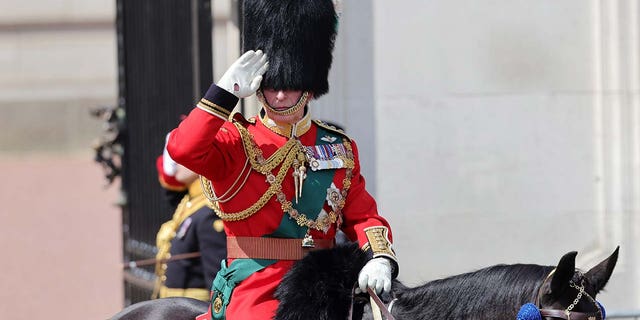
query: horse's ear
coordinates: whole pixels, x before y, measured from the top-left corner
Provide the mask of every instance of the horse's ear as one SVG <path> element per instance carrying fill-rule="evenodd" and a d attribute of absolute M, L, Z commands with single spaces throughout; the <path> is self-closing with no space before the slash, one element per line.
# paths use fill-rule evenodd
<path fill-rule="evenodd" d="M 602 290 L 610 278 L 611 275 L 617 262 L 619 250 L 619 245 L 615 250 L 610 256 L 588 271 L 585 276 L 588 280 L 593 286 L 596 294 Z"/>
<path fill-rule="evenodd" d="M 571 280 L 575 272 L 575 259 L 577 255 L 577 251 L 573 251 L 566 254 L 561 258 L 555 270 L 551 283 L 550 289 L 553 296 L 558 297 L 562 295 L 568 287 Z"/>

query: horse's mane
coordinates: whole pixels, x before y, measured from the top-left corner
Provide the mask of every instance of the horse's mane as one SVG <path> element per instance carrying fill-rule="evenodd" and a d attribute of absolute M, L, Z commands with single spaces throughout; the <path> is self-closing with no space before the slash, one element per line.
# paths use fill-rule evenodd
<path fill-rule="evenodd" d="M 442 315 L 448 315 L 446 319 L 472 319 L 476 318 L 497 319 L 514 317 L 521 305 L 527 302 L 533 302 L 538 291 L 538 287 L 554 267 L 528 264 L 514 264 L 512 265 L 497 265 L 471 272 L 429 282 L 419 287 L 409 288 L 397 282 L 394 287 L 394 294 L 398 299 L 394 306 L 394 313 L 400 319 L 406 318 L 408 314 L 414 319 L 442 319 Z"/>
<path fill-rule="evenodd" d="M 395 280 L 392 289 L 394 297 L 398 299 L 394 302 L 393 313 L 397 319 L 427 319 L 431 320 L 450 319 L 514 319 L 519 307 L 524 303 L 533 302 L 539 285 L 554 267 L 526 264 L 498 265 L 430 282 L 414 288 L 410 288 Z M 348 315 L 352 297 L 352 290 L 360 270 L 366 262 L 366 254 L 355 245 L 351 245 L 312 252 L 296 263 L 283 279 L 277 290 L 275 295 L 280 301 L 275 320 L 308 319 L 312 314 L 314 319 L 345 319 Z"/>

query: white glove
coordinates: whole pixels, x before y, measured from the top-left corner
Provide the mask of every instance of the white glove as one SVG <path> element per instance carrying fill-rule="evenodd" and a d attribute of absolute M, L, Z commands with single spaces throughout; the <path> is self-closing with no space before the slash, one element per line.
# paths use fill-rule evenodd
<path fill-rule="evenodd" d="M 178 181 L 187 185 L 188 185 L 197 179 L 198 175 L 189 169 L 179 164 L 171 158 L 167 150 L 167 146 L 168 142 L 171 132 L 166 135 L 165 141 L 165 145 L 163 151 L 163 170 L 165 175 L 173 177 Z"/>
<path fill-rule="evenodd" d="M 220 87 L 240 98 L 244 98 L 252 95 L 259 87 L 262 80 L 262 76 L 266 71 L 268 67 L 267 56 L 260 50 L 257 51 L 249 50 L 234 62 L 224 74 L 217 84 Z"/>
<path fill-rule="evenodd" d="M 178 164 L 172 159 L 167 150 L 167 144 L 171 133 L 168 133 L 165 139 L 165 143 L 163 151 L 163 169 L 165 174 L 169 176 L 175 176 L 177 169 Z"/>
<path fill-rule="evenodd" d="M 367 262 L 360 272 L 358 278 L 358 283 L 359 287 L 356 289 L 356 293 L 366 292 L 368 287 L 375 291 L 378 295 L 383 292 L 389 292 L 391 288 L 391 277 L 392 271 L 391 262 L 387 259 L 379 256 L 378 258 L 374 258 Z"/>

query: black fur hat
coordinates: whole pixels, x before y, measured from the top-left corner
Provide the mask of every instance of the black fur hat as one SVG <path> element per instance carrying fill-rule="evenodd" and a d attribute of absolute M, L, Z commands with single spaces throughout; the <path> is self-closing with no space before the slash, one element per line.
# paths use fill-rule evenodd
<path fill-rule="evenodd" d="M 312 91 L 316 98 L 328 92 L 328 74 L 332 61 L 332 56 L 337 26 L 337 18 L 334 5 L 332 0 L 244 0 L 243 7 L 243 51 L 259 49 L 266 53 L 269 63 L 269 68 L 263 77 L 262 86 L 266 88 L 308 91 Z"/>

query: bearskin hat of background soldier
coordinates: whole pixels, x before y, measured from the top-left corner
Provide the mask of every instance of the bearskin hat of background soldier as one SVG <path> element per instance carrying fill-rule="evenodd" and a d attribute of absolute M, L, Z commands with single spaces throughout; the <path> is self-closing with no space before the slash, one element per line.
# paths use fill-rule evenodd
<path fill-rule="evenodd" d="M 262 87 L 280 90 L 291 90 L 312 91 L 316 98 L 328 92 L 328 74 L 331 64 L 337 26 L 337 18 L 334 5 L 332 0 L 244 0 L 243 7 L 243 52 L 249 50 L 262 50 L 267 56 L 269 63 L 269 68 L 263 76 Z"/>

